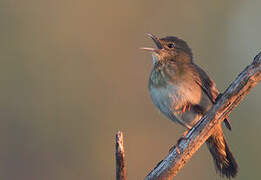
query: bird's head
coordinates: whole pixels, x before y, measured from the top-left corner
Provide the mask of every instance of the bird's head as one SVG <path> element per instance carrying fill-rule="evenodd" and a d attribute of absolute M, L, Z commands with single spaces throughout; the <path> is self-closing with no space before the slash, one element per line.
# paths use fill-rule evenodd
<path fill-rule="evenodd" d="M 151 51 L 152 53 L 153 58 L 153 62 L 155 63 L 159 61 L 166 61 L 170 60 L 182 62 L 187 63 L 185 62 L 191 63 L 193 58 L 192 52 L 190 48 L 185 41 L 176 37 L 172 36 L 168 36 L 163 38 L 158 38 L 157 36 L 148 33 L 147 35 L 153 40 L 157 47 L 158 48 L 149 48 L 145 47 L 140 49 Z"/>

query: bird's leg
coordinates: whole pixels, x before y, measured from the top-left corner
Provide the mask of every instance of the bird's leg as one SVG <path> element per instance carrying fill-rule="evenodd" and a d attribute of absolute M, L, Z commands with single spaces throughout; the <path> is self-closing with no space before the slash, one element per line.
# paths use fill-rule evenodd
<path fill-rule="evenodd" d="M 186 110 L 187 106 L 187 105 L 188 104 L 185 104 L 182 109 L 183 114 Z"/>
<path fill-rule="evenodd" d="M 191 109 L 191 105 L 192 104 L 188 103 L 184 105 L 182 109 L 182 113 L 185 113 L 187 109 L 189 112 Z"/>
<path fill-rule="evenodd" d="M 188 111 L 191 111 L 191 104 L 189 102 L 188 107 Z"/>

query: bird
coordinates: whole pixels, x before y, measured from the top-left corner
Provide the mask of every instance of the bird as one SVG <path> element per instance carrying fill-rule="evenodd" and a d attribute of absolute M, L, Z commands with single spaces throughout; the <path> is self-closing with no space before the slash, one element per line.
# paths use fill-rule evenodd
<path fill-rule="evenodd" d="M 149 80 L 149 89 L 151 98 L 154 105 L 158 108 L 161 113 L 171 120 L 180 124 L 185 127 L 187 131 L 191 129 L 208 111 L 216 101 L 220 94 L 214 82 L 207 74 L 204 70 L 194 63 L 193 54 L 191 49 L 185 41 L 175 36 L 169 36 L 160 38 L 150 33 L 146 34 L 153 40 L 157 48 L 151 48 L 145 47 L 140 49 L 149 51 L 152 53 L 153 67 Z M 225 139 L 222 128 L 222 124 L 220 123 L 214 132 L 206 141 L 207 146 L 212 156 L 217 172 L 223 177 L 230 179 L 236 177 L 238 170 L 238 165 Z M 231 126 L 230 122 L 227 118 L 223 121 L 228 129 L 231 130 Z"/>

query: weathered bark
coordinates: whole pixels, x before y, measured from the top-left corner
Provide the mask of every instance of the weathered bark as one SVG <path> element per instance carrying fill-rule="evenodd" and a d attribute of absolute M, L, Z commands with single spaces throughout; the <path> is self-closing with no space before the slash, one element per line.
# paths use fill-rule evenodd
<path fill-rule="evenodd" d="M 116 150 L 115 154 L 116 156 L 116 180 L 127 180 L 126 176 L 126 172 L 125 155 L 123 139 L 123 133 L 120 131 L 118 131 L 116 135 Z"/>

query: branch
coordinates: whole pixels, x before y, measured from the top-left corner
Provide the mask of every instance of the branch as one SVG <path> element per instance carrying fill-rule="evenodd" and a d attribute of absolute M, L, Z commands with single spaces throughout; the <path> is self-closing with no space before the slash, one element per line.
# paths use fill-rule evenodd
<path fill-rule="evenodd" d="M 127 180 L 126 176 L 126 172 L 125 157 L 124 147 L 123 140 L 123 133 L 120 131 L 118 131 L 116 135 L 116 150 L 115 154 L 116 158 L 116 180 Z"/>
<path fill-rule="evenodd" d="M 256 86 L 261 79 L 261 51 L 254 59 L 252 63 L 248 66 L 240 73 L 236 79 L 218 99 L 206 115 L 191 129 L 186 136 L 186 139 L 181 140 L 178 146 L 179 146 L 180 154 L 177 153 L 177 148 L 174 148 L 165 159 L 160 162 L 154 169 L 144 180 L 160 180 L 173 179 L 174 175 L 175 177 L 179 171 L 192 156 L 208 138 L 215 130 L 215 127 L 225 119 L 231 112 L 242 100 L 249 92 L 252 88 Z"/>

